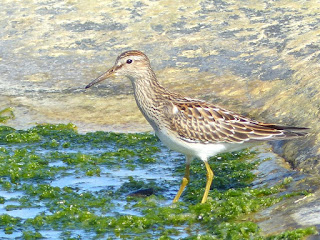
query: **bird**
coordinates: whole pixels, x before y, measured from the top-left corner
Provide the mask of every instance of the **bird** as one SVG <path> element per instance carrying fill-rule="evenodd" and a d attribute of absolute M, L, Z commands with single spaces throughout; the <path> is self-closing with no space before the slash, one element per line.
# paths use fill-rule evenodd
<path fill-rule="evenodd" d="M 199 159 L 203 161 L 207 172 L 205 188 L 201 203 L 206 203 L 214 175 L 208 162 L 209 158 L 221 153 L 236 151 L 249 147 L 262 141 L 283 140 L 306 136 L 309 128 L 282 126 L 275 124 L 265 123 L 251 119 L 241 115 L 204 101 L 182 96 L 181 94 L 175 93 L 168 90 L 159 83 L 153 70 L 149 59 L 143 52 L 136 50 L 131 50 L 122 53 L 118 56 L 113 67 L 108 70 L 88 84 L 85 88 L 89 88 L 96 84 L 113 76 L 125 76 L 130 79 L 133 87 L 135 99 L 138 107 L 143 115 L 152 127 L 155 133 L 162 143 L 172 150 L 185 154 L 186 160 L 185 172 L 179 189 L 173 200 L 173 203 L 177 202 L 190 180 L 190 164 L 195 159 Z"/>

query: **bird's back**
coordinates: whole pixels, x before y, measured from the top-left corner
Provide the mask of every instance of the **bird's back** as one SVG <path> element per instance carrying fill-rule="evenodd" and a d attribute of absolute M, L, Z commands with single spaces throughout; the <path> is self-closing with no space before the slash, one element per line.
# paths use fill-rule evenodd
<path fill-rule="evenodd" d="M 308 128 L 290 127 L 264 123 L 250 119 L 206 102 L 193 99 L 183 98 L 179 95 L 173 99 L 172 94 L 170 99 L 163 108 L 163 113 L 164 121 L 167 122 L 167 127 L 177 135 L 177 137 L 189 142 L 214 143 L 222 142 L 233 143 L 237 143 L 255 141 L 265 141 L 289 139 L 304 136 L 308 133 Z"/>

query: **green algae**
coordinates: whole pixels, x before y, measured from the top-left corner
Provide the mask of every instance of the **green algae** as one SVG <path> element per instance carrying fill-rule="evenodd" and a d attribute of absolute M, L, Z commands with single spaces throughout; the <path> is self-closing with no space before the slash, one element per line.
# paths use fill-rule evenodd
<path fill-rule="evenodd" d="M 27 240 L 31 239 L 29 240 L 38 239 L 42 239 L 43 237 L 39 232 L 25 231 L 24 231 L 22 236 L 24 240 L 25 239 Z"/>
<path fill-rule="evenodd" d="M 5 123 L 9 120 L 14 118 L 15 117 L 13 111 L 13 109 L 11 108 L 7 108 L 0 110 L 0 123 Z"/>
<path fill-rule="evenodd" d="M 91 178 L 95 181 L 106 176 L 109 171 L 122 171 L 145 170 L 151 173 L 160 160 L 158 155 L 166 151 L 152 134 L 126 134 L 97 132 L 78 135 L 75 125 L 60 125 L 40 125 L 24 131 L 2 126 L 0 130 L 0 181 L 1 190 L 11 193 L 18 192 L 22 194 L 9 198 L 0 197 L 0 205 L 13 200 L 14 204 L 7 204 L 5 208 L 6 213 L 0 215 L 0 227 L 7 236 L 16 232 L 21 232 L 21 238 L 26 239 L 46 238 L 40 231 L 60 231 L 60 239 L 83 239 L 76 231 L 82 230 L 89 234 L 91 239 L 98 238 L 148 239 L 152 238 L 169 239 L 300 239 L 316 232 L 315 228 L 299 229 L 282 233 L 276 236 L 261 236 L 259 226 L 248 217 L 253 213 L 293 196 L 300 194 L 308 194 L 308 192 L 291 192 L 283 194 L 292 179 L 288 178 L 274 187 L 252 189 L 250 185 L 255 176 L 252 171 L 260 163 L 254 160 L 255 153 L 247 150 L 239 152 L 222 154 L 211 159 L 210 164 L 216 175 L 206 204 L 200 204 L 205 184 L 205 169 L 201 161 L 195 161 L 191 167 L 191 181 L 182 196 L 181 202 L 174 204 L 168 202 L 173 196 L 167 194 L 167 189 L 176 188 L 179 182 L 165 179 L 148 179 L 125 176 L 118 188 L 106 186 L 98 189 L 83 188 L 79 185 L 73 186 L 53 186 L 51 182 L 68 177 L 74 179 Z M 36 209 L 41 207 L 45 208 L 35 216 L 22 218 L 9 215 L 12 210 Z M 153 195 L 146 197 L 129 194 L 140 189 L 152 189 Z M 171 174 L 182 177 L 185 164 L 175 164 Z M 167 159 L 162 163 L 167 165 Z"/>
<path fill-rule="evenodd" d="M 39 180 L 54 176 L 57 172 L 57 168 L 48 166 L 49 162 L 39 156 L 35 152 L 29 151 L 25 148 L 20 148 L 15 150 L 11 154 L 9 151 L 5 154 L 3 154 L 0 158 L 2 160 L 0 163 L 0 176 L 4 176 L 7 178 L 9 178 L 11 183 L 16 183 L 22 180 L 31 179 L 35 179 Z"/>
<path fill-rule="evenodd" d="M 15 228 L 20 227 L 21 225 L 21 219 L 16 217 L 13 217 L 7 214 L 3 214 L 1 215 L 0 216 L 0 224 L 1 230 L 2 228 L 6 235 L 7 234 L 12 234 Z"/>
<path fill-rule="evenodd" d="M 317 232 L 315 227 L 306 227 L 308 228 L 292 230 L 286 231 L 285 232 L 280 234 L 276 236 L 273 236 L 267 237 L 267 240 L 284 240 L 289 239 L 296 240 L 305 238 L 305 237 L 316 233 Z"/>

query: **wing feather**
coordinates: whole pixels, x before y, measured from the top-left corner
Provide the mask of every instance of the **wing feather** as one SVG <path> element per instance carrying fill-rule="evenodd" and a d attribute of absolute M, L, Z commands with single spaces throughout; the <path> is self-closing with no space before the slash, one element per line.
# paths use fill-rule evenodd
<path fill-rule="evenodd" d="M 184 99 L 185 100 L 167 103 L 178 110 L 171 114 L 167 114 L 167 122 L 169 122 L 169 128 L 179 136 L 180 138 L 190 142 L 195 142 L 216 143 L 220 142 L 239 143 L 254 140 L 269 140 L 291 138 L 306 135 L 306 128 L 285 127 L 272 124 L 265 124 L 236 114 L 229 111 L 204 102 Z"/>

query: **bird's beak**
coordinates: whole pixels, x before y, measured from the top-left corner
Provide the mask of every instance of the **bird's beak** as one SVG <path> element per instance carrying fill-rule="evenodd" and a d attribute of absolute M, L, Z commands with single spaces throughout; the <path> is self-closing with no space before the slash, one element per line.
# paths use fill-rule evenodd
<path fill-rule="evenodd" d="M 115 67 L 113 67 L 107 71 L 97 78 L 90 83 L 85 87 L 85 89 L 89 88 L 94 85 L 112 76 L 113 74 L 114 76 L 115 71 Z"/>

